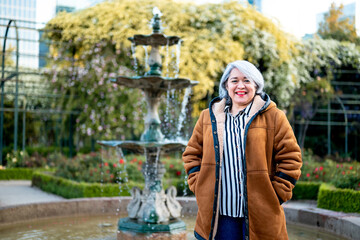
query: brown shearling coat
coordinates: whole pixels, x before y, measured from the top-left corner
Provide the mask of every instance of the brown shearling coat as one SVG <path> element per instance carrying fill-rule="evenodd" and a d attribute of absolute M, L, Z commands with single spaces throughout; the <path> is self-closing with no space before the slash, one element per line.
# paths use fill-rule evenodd
<path fill-rule="evenodd" d="M 267 95 L 261 97 L 256 95 L 245 130 L 246 141 L 244 171 L 246 172 L 245 187 L 245 239 L 258 240 L 277 240 L 288 239 L 284 212 L 281 203 L 291 199 L 294 186 L 300 175 L 300 170 L 302 163 L 300 150 L 291 127 L 285 115 Z M 225 118 L 224 108 L 226 99 L 213 99 L 209 109 L 203 110 L 194 128 L 193 133 L 183 154 L 184 167 L 188 174 L 188 182 L 190 190 L 194 192 L 198 207 L 195 229 L 195 236 L 199 239 L 215 239 L 219 210 L 219 197 L 221 190 L 221 168 L 223 153 L 223 138 Z"/>

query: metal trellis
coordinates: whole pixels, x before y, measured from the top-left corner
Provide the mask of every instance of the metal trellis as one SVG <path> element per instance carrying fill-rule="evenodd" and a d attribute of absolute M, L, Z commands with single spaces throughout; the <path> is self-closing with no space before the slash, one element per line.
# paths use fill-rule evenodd
<path fill-rule="evenodd" d="M 17 144 L 18 110 L 18 74 L 19 52 L 19 43 L 18 28 L 16 24 L 16 20 L 10 19 L 7 25 L 3 42 L 2 54 L 2 58 L 1 81 L 1 101 L 0 124 L 0 165 L 2 165 L 3 159 L 3 136 L 4 114 L 4 88 L 5 82 L 13 78 L 14 77 L 16 77 L 16 88 L 15 101 L 14 124 L 14 151 L 18 150 L 17 149 Z M 12 23 L 14 24 L 16 33 L 16 62 L 15 73 L 12 74 L 5 78 L 5 58 L 6 44 L 9 30 Z"/>

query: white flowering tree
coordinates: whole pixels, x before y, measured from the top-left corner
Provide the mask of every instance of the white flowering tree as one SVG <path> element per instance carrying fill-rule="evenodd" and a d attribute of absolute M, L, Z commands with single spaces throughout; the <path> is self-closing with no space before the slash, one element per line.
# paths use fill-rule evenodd
<path fill-rule="evenodd" d="M 167 0 L 117 0 L 101 3 L 91 8 L 75 13 L 61 13 L 46 25 L 47 38 L 52 40 L 51 51 L 54 61 L 49 64 L 53 73 L 52 82 L 55 92 L 64 94 L 64 98 L 55 107 L 71 109 L 80 112 L 76 119 L 77 129 L 80 135 L 101 137 L 108 139 L 131 139 L 139 136 L 143 128 L 142 114 L 145 111 L 140 91 L 119 87 L 112 84 L 109 80 L 118 75 L 132 76 L 144 73 L 145 63 L 145 55 L 142 49 L 135 54 L 139 73 L 134 72 L 134 68 L 130 42 L 127 38 L 137 34 L 150 34 L 149 21 L 152 17 L 152 7 L 157 6 L 162 12 L 163 30 L 166 35 L 177 35 L 184 40 L 181 49 L 180 76 L 199 81 L 193 92 L 193 116 L 197 117 L 200 111 L 207 107 L 205 97 L 217 95 L 215 90 L 222 72 L 229 62 L 239 59 L 246 59 L 254 63 L 263 73 L 265 80 L 265 90 L 280 107 L 288 109 L 290 114 L 297 105 L 302 104 L 301 89 L 320 78 L 330 81 L 332 69 L 346 64 L 356 66 L 360 55 L 359 50 L 351 44 L 341 44 L 335 41 L 324 42 L 320 40 L 302 42 L 282 31 L 278 26 L 251 7 L 247 7 L 235 2 L 216 4 L 197 5 L 187 2 Z M 329 88 L 326 92 L 331 93 Z"/>

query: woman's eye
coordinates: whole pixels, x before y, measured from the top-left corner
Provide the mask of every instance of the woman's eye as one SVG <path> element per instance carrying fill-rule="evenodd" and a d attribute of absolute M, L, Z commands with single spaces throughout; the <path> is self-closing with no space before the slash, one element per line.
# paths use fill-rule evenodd
<path fill-rule="evenodd" d="M 246 79 L 243 81 L 246 83 L 250 83 L 250 80 Z"/>

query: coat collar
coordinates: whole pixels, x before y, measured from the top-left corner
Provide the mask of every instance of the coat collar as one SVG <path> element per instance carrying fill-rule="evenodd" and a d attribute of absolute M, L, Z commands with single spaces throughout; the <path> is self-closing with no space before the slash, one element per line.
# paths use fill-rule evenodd
<path fill-rule="evenodd" d="M 252 107 L 249 114 L 249 119 L 253 116 L 258 112 L 260 111 L 264 111 L 269 107 L 270 103 L 272 103 L 270 107 L 275 106 L 276 106 L 276 104 L 272 102 L 270 98 L 267 94 L 263 93 L 263 94 L 255 96 Z M 218 97 L 213 99 L 210 103 L 209 107 L 210 113 L 215 115 L 218 122 L 224 122 L 225 120 L 225 116 L 224 109 L 226 104 L 226 100 L 227 99 Z"/>

